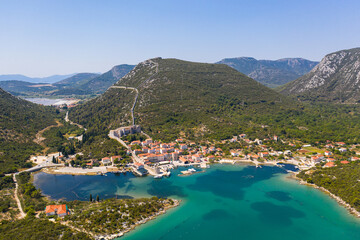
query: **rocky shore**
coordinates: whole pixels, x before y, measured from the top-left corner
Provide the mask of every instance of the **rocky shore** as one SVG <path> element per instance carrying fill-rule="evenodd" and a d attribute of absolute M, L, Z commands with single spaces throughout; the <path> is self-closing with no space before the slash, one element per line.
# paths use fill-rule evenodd
<path fill-rule="evenodd" d="M 339 197 L 332 193 L 328 190 L 315 184 L 308 183 L 302 179 L 298 177 L 297 178 L 297 173 L 294 173 L 290 175 L 290 178 L 297 180 L 300 184 L 313 187 L 320 190 L 325 193 L 327 194 L 338 202 L 338 204 L 342 205 L 343 206 L 353 215 L 358 218 L 360 218 L 360 212 L 358 211 L 349 204 Z"/>
<path fill-rule="evenodd" d="M 176 207 L 180 205 L 180 201 L 175 199 L 172 199 L 174 203 L 173 205 L 169 205 L 167 206 L 162 210 L 150 216 L 135 223 L 126 229 L 116 234 L 104 235 L 96 235 L 95 238 L 97 240 L 109 240 L 114 239 L 120 237 L 134 229 L 139 225 L 144 224 L 149 221 L 154 219 L 158 216 L 166 213 L 166 211 L 172 208 Z"/>

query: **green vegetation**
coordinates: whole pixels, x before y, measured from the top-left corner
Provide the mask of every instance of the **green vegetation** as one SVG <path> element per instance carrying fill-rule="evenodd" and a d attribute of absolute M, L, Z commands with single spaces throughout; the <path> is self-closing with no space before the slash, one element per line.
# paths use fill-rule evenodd
<path fill-rule="evenodd" d="M 0 190 L 8 188 L 14 188 L 15 186 L 15 184 L 12 176 L 1 176 L 0 179 Z"/>
<path fill-rule="evenodd" d="M 68 137 L 73 136 L 78 136 L 83 134 L 84 130 L 80 128 L 75 125 L 71 125 L 70 123 L 62 122 L 63 125 L 59 127 L 55 127 L 48 130 L 43 133 L 43 137 L 47 138 L 43 141 L 45 145 L 50 148 L 46 152 L 49 153 L 59 151 L 66 155 L 73 154 L 75 153 L 75 146 L 78 141 L 79 140 L 73 139 L 75 140 L 69 140 Z"/>
<path fill-rule="evenodd" d="M 125 199 L 121 200 L 117 199 L 109 199 L 99 202 L 95 202 L 91 203 L 78 201 L 68 202 L 68 207 L 72 210 L 72 214 L 65 217 L 64 221 L 70 221 L 72 226 L 74 226 L 79 229 L 83 229 L 87 232 L 91 232 L 96 235 L 107 234 L 114 234 L 129 228 L 136 222 L 149 217 L 153 215 L 166 207 L 171 206 L 175 203 L 170 199 L 159 199 L 155 197 L 149 199 Z"/>
<path fill-rule="evenodd" d="M 17 204 L 14 198 L 14 193 L 15 189 L 13 188 L 7 188 L 9 189 L 4 189 L 0 190 L 0 221 L 5 220 L 13 220 L 17 219 L 17 215 L 19 214 L 19 211 L 17 207 Z"/>
<path fill-rule="evenodd" d="M 134 65 L 131 65 L 123 64 L 121 65 L 115 66 L 109 71 L 101 75 L 91 79 L 79 85 L 78 89 L 85 90 L 83 91 L 94 93 L 102 93 L 128 73 L 134 68 Z"/>
<path fill-rule="evenodd" d="M 5 173 L 16 172 L 18 168 L 32 167 L 30 163 L 26 163 L 26 159 L 33 153 L 41 150 L 41 147 L 33 142 L 36 133 L 40 130 L 55 123 L 54 119 L 58 114 L 54 108 L 41 106 L 15 97 L 0 89 L 0 173 Z"/>
<path fill-rule="evenodd" d="M 16 176 L 19 186 L 19 192 L 21 195 L 20 197 L 24 211 L 31 214 L 35 211 L 39 211 L 44 210 L 47 203 L 46 198 L 41 195 L 41 190 L 35 188 L 35 187 L 31 182 L 31 174 L 28 172 L 22 172 Z"/>
<path fill-rule="evenodd" d="M 107 157 L 118 155 L 125 157 L 126 157 L 126 153 L 125 149 L 120 143 L 115 140 L 106 138 L 107 139 L 102 139 L 102 138 L 95 136 L 97 137 L 90 137 L 90 139 L 84 139 L 84 143 L 80 143 L 77 146 L 78 149 L 83 152 L 85 160 L 90 158 L 95 159 L 100 159 L 104 157 L 109 156 Z M 83 137 L 88 136 L 86 133 Z"/>
<path fill-rule="evenodd" d="M 26 219 L 14 221 L 2 221 L 0 225 L 0 233 L 1 231 L 0 239 L 9 239 L 26 240 L 30 239 L 35 240 L 55 240 L 62 239 L 71 240 L 69 239 L 78 240 L 83 240 L 92 239 L 84 233 L 76 232 L 70 228 L 59 223 L 55 223 L 48 220 L 33 218 L 26 218 Z"/>
<path fill-rule="evenodd" d="M 313 183 L 318 186 L 323 187 L 342 199 L 353 207 L 360 212 L 360 181 L 359 183 L 360 175 L 360 161 L 355 161 L 348 164 L 341 164 L 340 162 L 336 162 L 337 166 L 329 168 L 321 168 L 320 166 L 313 170 L 307 172 L 303 171 L 298 174 L 298 176 L 309 183 Z"/>
<path fill-rule="evenodd" d="M 125 77 L 117 85 L 136 87 L 139 91 L 138 103 L 135 109 L 136 123 L 141 125 L 144 131 L 154 138 L 169 141 L 176 139 L 180 136 L 191 140 L 226 139 L 238 134 L 245 133 L 252 139 L 257 138 L 265 138 L 276 135 L 282 138 L 298 140 L 306 143 L 325 142 L 326 140 L 341 141 L 352 143 L 358 142 L 360 133 L 360 110 L 358 106 L 343 106 L 323 104 L 307 104 L 298 102 L 283 96 L 259 84 L 253 80 L 225 65 L 213 64 L 192 63 L 173 59 L 152 59 L 159 65 L 157 74 L 155 64 L 140 64 L 135 68 L 133 76 Z M 71 110 L 70 119 L 83 125 L 88 128 L 87 139 L 98 137 L 105 140 L 110 129 L 130 125 L 130 110 L 136 92 L 123 89 L 110 89 L 101 96 Z"/>
<path fill-rule="evenodd" d="M 1 176 L 0 179 L 0 221 L 5 219 L 8 220 L 15 219 L 18 212 L 16 203 L 14 199 L 14 192 L 15 184 L 12 176 Z"/>

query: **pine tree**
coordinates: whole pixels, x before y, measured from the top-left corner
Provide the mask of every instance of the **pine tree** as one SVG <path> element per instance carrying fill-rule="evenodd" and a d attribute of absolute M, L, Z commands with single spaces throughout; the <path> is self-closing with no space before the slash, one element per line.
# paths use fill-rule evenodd
<path fill-rule="evenodd" d="M 92 202 L 93 201 L 92 196 L 92 194 L 90 194 L 89 201 Z"/>
<path fill-rule="evenodd" d="M 99 195 L 96 196 L 96 201 L 99 202 Z"/>

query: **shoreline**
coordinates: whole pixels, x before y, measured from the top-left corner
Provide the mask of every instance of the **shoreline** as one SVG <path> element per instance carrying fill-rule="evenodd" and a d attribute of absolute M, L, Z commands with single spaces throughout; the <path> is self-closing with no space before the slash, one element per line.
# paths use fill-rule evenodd
<path fill-rule="evenodd" d="M 127 233 L 133 230 L 138 226 L 146 223 L 157 218 L 157 217 L 166 213 L 167 211 L 168 210 L 179 206 L 180 204 L 180 200 L 174 199 L 172 199 L 174 203 L 173 205 L 165 206 L 163 210 L 157 212 L 152 215 L 133 224 L 129 227 L 124 230 L 119 232 L 119 233 L 114 234 L 102 235 L 96 235 L 91 232 L 88 233 L 96 240 L 104 239 L 105 240 L 109 240 L 122 237 L 123 236 Z"/>
<path fill-rule="evenodd" d="M 349 213 L 359 219 L 360 217 L 360 212 L 353 207 L 338 196 L 332 193 L 328 190 L 315 184 L 311 184 L 306 182 L 300 178 L 297 177 L 297 172 L 288 172 L 290 173 L 288 177 L 289 178 L 295 180 L 297 180 L 299 184 L 309 186 L 319 190 L 328 195 L 335 200 L 341 206 L 346 208 Z M 277 166 L 277 162 L 256 162 L 256 163 L 250 160 L 241 160 L 225 159 L 221 159 L 224 160 L 214 164 L 217 164 L 242 164 L 259 167 L 262 165 L 274 166 L 276 167 Z M 83 173 L 79 172 L 75 173 L 63 172 L 60 171 L 56 172 L 50 170 L 50 171 L 44 169 L 40 171 L 52 174 L 67 175 L 97 175 L 97 173 L 95 172 L 91 172 Z M 298 165 L 290 162 L 286 164 L 291 164 L 299 167 Z M 109 238 L 107 239 L 111 239 L 113 238 Z"/>
<path fill-rule="evenodd" d="M 39 171 L 42 172 L 55 175 L 97 175 L 109 173 L 125 173 L 132 172 L 127 170 L 126 171 L 122 170 L 115 171 L 106 169 L 109 167 L 98 167 L 89 169 L 85 168 L 86 169 L 81 168 L 65 167 L 58 167 L 54 168 L 44 168 Z"/>
<path fill-rule="evenodd" d="M 55 175 L 96 175 L 110 173 L 122 173 L 133 172 L 129 170 L 124 171 L 124 170 L 115 171 L 109 170 L 110 166 L 102 166 L 98 167 L 88 168 L 66 167 L 44 168 L 39 171 Z M 264 166 L 277 166 L 278 163 L 289 164 L 299 167 L 300 170 L 301 166 L 293 162 L 279 161 L 273 161 L 275 162 L 270 161 L 260 162 L 251 160 L 243 159 L 228 159 L 224 158 L 226 159 L 222 159 L 218 162 L 212 164 L 241 164 L 259 167 Z M 194 165 L 176 165 L 176 167 L 190 167 Z"/>
<path fill-rule="evenodd" d="M 315 184 L 311 184 L 306 182 L 302 179 L 298 177 L 297 178 L 297 173 L 292 173 L 287 177 L 289 178 L 298 181 L 299 184 L 307 186 L 312 187 L 319 190 L 328 195 L 335 200 L 339 205 L 344 207 L 350 214 L 359 219 L 360 219 L 360 212 L 353 207 L 338 196 L 332 193 L 328 190 L 323 187 L 318 186 Z"/>

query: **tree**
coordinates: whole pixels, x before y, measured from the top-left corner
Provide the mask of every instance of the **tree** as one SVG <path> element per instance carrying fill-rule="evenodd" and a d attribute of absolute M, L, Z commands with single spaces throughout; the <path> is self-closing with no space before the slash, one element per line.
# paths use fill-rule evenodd
<path fill-rule="evenodd" d="M 55 163 L 56 163 L 56 160 L 54 155 L 52 158 L 52 162 Z"/>
<path fill-rule="evenodd" d="M 96 196 L 96 201 L 99 202 L 99 195 Z"/>
<path fill-rule="evenodd" d="M 89 201 L 92 202 L 93 201 L 92 196 L 92 194 L 90 194 Z"/>

